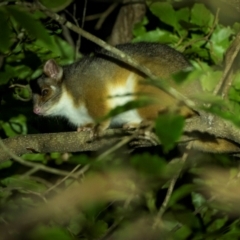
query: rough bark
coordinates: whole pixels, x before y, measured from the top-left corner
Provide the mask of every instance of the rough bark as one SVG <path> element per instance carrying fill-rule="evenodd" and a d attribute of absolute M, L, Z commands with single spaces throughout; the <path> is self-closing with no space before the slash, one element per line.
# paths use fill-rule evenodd
<path fill-rule="evenodd" d="M 104 137 L 91 141 L 89 133 L 83 132 L 80 133 L 76 132 L 67 132 L 43 134 L 33 134 L 4 139 L 3 142 L 8 149 L 8 153 L 1 148 L 0 155 L 0 162 L 5 161 L 9 159 L 9 151 L 17 155 L 21 155 L 25 153 L 34 152 L 46 153 L 51 152 L 73 152 L 96 151 L 104 147 L 108 147 L 112 146 L 121 140 L 125 134 L 126 137 L 128 135 L 120 129 L 116 130 L 108 129 Z M 186 144 L 192 141 L 192 149 L 198 150 L 211 153 L 240 153 L 240 129 L 238 128 L 230 122 L 224 120 L 210 114 L 204 114 L 204 115 L 193 118 L 187 121 L 184 130 L 185 133 L 179 141 L 179 143 Z"/>
<path fill-rule="evenodd" d="M 129 42 L 132 40 L 133 36 L 133 31 L 134 25 L 142 20 L 145 14 L 146 10 L 146 6 L 144 1 L 128 0 L 124 0 L 114 26 L 110 37 L 108 43 L 112 45 L 115 45 L 123 43 Z"/>

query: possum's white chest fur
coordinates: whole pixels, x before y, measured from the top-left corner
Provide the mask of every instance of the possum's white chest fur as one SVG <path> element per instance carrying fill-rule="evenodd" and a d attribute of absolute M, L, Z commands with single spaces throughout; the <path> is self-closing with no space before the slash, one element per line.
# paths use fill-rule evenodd
<path fill-rule="evenodd" d="M 75 106 L 72 99 L 65 90 L 63 91 L 60 99 L 52 108 L 48 110 L 48 115 L 65 117 L 70 123 L 77 127 L 80 127 L 90 123 L 94 124 L 97 119 L 93 119 L 90 115 L 88 110 L 84 104 L 84 103 L 78 107 Z M 128 77 L 125 84 L 117 86 L 113 84 L 109 84 L 108 92 L 108 96 L 106 100 L 110 109 L 114 109 L 115 107 L 123 105 L 130 101 L 134 100 L 134 90 L 136 82 L 135 80 L 135 76 L 132 72 Z M 110 124 L 111 127 L 119 127 L 125 124 L 133 123 L 138 125 L 142 120 L 137 111 L 134 109 L 122 113 L 112 118 Z M 99 109 L 100 113 L 103 109 Z"/>
<path fill-rule="evenodd" d="M 66 118 L 69 122 L 77 127 L 83 126 L 90 123 L 94 123 L 94 119 L 90 116 L 87 109 L 84 104 L 83 104 L 78 107 L 75 106 L 71 97 L 69 97 L 67 93 L 64 90 L 59 101 L 54 107 L 51 112 L 51 115 L 60 116 L 62 116 Z"/>
<path fill-rule="evenodd" d="M 118 107 L 116 106 L 121 106 L 125 104 L 130 101 L 134 100 L 134 94 L 136 82 L 136 77 L 134 73 L 130 73 L 127 80 L 126 79 L 126 84 L 122 86 L 115 86 L 117 85 L 112 86 L 110 85 L 108 90 L 109 92 L 109 98 L 108 103 L 111 109 Z M 118 126 L 122 126 L 123 124 L 130 123 L 135 123 L 139 124 L 142 120 L 136 109 L 133 109 L 119 114 L 111 119 L 111 126 L 113 127 Z"/>

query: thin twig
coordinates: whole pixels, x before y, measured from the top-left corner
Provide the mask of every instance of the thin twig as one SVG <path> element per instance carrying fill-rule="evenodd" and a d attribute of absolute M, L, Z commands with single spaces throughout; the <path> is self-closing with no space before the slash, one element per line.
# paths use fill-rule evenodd
<path fill-rule="evenodd" d="M 107 150 L 97 157 L 96 161 L 101 161 L 105 159 L 105 157 L 117 149 L 124 145 L 131 140 L 131 137 L 126 137 L 124 138 L 123 139 L 123 140 L 119 142 L 111 148 Z M 75 172 L 75 176 L 79 177 L 85 174 L 86 170 L 87 172 L 91 166 L 91 164 L 87 164 L 76 173 Z"/>
<path fill-rule="evenodd" d="M 86 173 L 89 169 L 91 165 L 89 164 L 86 165 L 82 168 L 76 173 L 75 172 L 75 176 L 77 176 L 79 178 Z"/>
<path fill-rule="evenodd" d="M 75 45 L 69 30 L 66 26 L 61 24 L 62 30 L 63 30 L 62 32 L 63 36 L 68 43 L 68 44 L 74 48 L 75 48 Z M 63 16 L 65 17 L 63 13 L 62 16 Z"/>
<path fill-rule="evenodd" d="M 32 175 L 36 172 L 38 171 L 38 167 L 37 166 L 30 169 L 30 170 L 26 172 L 22 175 L 20 176 L 23 178 L 28 177 Z"/>
<path fill-rule="evenodd" d="M 206 36 L 196 39 L 193 40 L 189 42 L 184 46 L 180 48 L 181 53 L 182 52 L 187 48 L 192 45 L 196 43 L 196 42 L 203 41 L 203 40 L 208 41 L 210 36 L 211 36 L 218 23 L 218 18 L 220 10 L 218 7 L 215 17 L 214 18 L 214 19 L 212 27 L 211 27 L 209 32 Z"/>
<path fill-rule="evenodd" d="M 0 139 L 0 146 L 9 156 L 10 157 L 17 162 L 25 166 L 26 166 L 30 167 L 34 169 L 33 172 L 35 172 L 41 170 L 45 171 L 46 172 L 52 173 L 57 175 L 68 176 L 69 172 L 48 167 L 41 164 L 29 162 L 30 161 L 26 161 L 19 157 L 8 149 L 3 142 L 1 138 Z M 75 178 L 77 177 L 73 175 L 71 177 Z"/>
<path fill-rule="evenodd" d="M 43 200 L 44 203 L 47 203 L 48 202 L 46 198 L 40 193 L 29 190 L 23 189 L 23 193 L 28 194 L 32 194 L 39 197 L 39 198 Z"/>
<path fill-rule="evenodd" d="M 118 5 L 118 4 L 119 3 L 115 2 L 113 3 L 108 7 L 106 11 L 105 11 L 101 14 L 99 19 L 96 25 L 95 24 L 95 29 L 98 30 L 99 30 L 106 19 L 114 10 Z"/>
<path fill-rule="evenodd" d="M 170 185 L 169 185 L 167 193 L 161 207 L 159 211 L 158 210 L 157 218 L 153 226 L 153 228 L 156 228 L 159 224 L 160 219 L 161 221 L 162 216 L 166 210 L 168 204 L 173 191 L 175 185 L 179 175 L 175 177 L 170 181 Z"/>
<path fill-rule="evenodd" d="M 109 149 L 107 150 L 97 157 L 97 161 L 103 160 L 105 158 L 113 152 L 115 151 L 127 143 L 132 139 L 135 137 L 131 136 L 128 136 L 126 137 L 125 137 L 119 142 Z"/>
<path fill-rule="evenodd" d="M 29 176 L 28 178 L 30 179 L 38 182 L 41 183 L 47 187 L 50 188 L 53 184 L 48 181 L 47 180 L 40 177 L 34 176 Z"/>
<path fill-rule="evenodd" d="M 157 228 L 159 226 L 162 216 L 166 210 L 173 191 L 175 185 L 177 180 L 178 179 L 183 167 L 184 163 L 185 163 L 188 156 L 188 152 L 186 150 L 183 155 L 180 162 L 182 163 L 182 167 L 181 167 L 176 175 L 171 179 L 169 187 L 166 195 L 161 207 L 160 208 L 156 217 L 156 219 L 153 225 L 153 228 Z M 192 146 L 192 142 L 191 142 L 187 145 L 186 149 L 190 150 Z"/>
<path fill-rule="evenodd" d="M 124 220 L 124 216 L 122 216 L 114 222 L 113 225 L 110 226 L 104 235 L 104 236 L 101 237 L 97 240 L 101 240 L 110 239 L 108 238 L 109 236 L 117 226 L 119 226 L 120 223 Z M 129 196 L 125 201 L 123 207 L 124 210 L 127 210 L 131 202 L 134 197 L 135 196 Z"/>
<path fill-rule="evenodd" d="M 240 39 L 240 32 L 239 32 L 229 48 L 226 54 L 225 61 L 225 66 L 223 74 L 221 79 L 217 85 L 213 93 L 215 95 L 219 94 L 221 87 L 222 89 L 222 96 L 223 98 L 226 97 L 228 90 L 232 82 L 233 78 L 229 77 L 228 79 L 228 76 L 231 70 L 233 63 L 236 58 L 236 57 L 240 50 L 240 43 L 239 45 Z"/>
<path fill-rule="evenodd" d="M 208 203 L 208 205 L 219 197 L 216 193 L 215 195 L 211 196 L 210 198 L 206 200 L 206 204 L 204 204 L 197 208 L 195 210 L 193 213 L 195 215 L 199 214 L 206 206 Z M 181 223 L 177 223 L 176 226 L 170 231 L 173 233 L 180 229 L 183 225 Z M 234 181 L 239 178 L 239 174 L 235 177 L 230 179 L 226 184 L 226 189 L 232 182 L 233 181 Z"/>
<path fill-rule="evenodd" d="M 45 195 L 54 189 L 70 177 L 71 177 L 71 176 L 75 171 L 76 173 L 76 171 L 81 165 L 79 164 L 76 166 L 75 167 L 70 173 L 69 171 L 69 174 L 59 181 L 54 185 L 49 188 L 49 189 L 45 191 L 43 195 Z"/>
<path fill-rule="evenodd" d="M 87 0 L 84 0 L 84 4 L 82 17 L 81 28 L 83 29 L 84 27 L 86 14 L 87 4 Z M 76 44 L 76 57 L 78 52 L 79 52 L 81 44 L 81 36 L 79 33 L 78 38 Z M 76 18 L 76 15 L 73 16 Z"/>
<path fill-rule="evenodd" d="M 96 13 L 98 14 L 94 14 L 86 16 L 85 21 L 92 21 L 97 19 L 101 17 L 102 13 Z"/>
<path fill-rule="evenodd" d="M 119 142 L 112 147 L 101 154 L 97 157 L 96 161 L 100 161 L 104 160 L 107 156 L 118 149 L 124 145 L 128 142 L 135 137 L 135 134 L 134 134 L 130 136 L 128 136 L 124 138 Z M 86 165 L 75 174 L 75 175 L 79 177 L 83 175 L 91 166 L 91 164 L 88 164 Z"/>
<path fill-rule="evenodd" d="M 118 149 L 126 144 L 135 138 L 138 138 L 139 132 L 143 126 L 144 123 L 143 123 L 136 129 L 135 129 L 133 133 L 129 136 L 124 137 L 122 140 L 109 149 L 105 151 L 105 152 L 98 156 L 97 161 L 101 160 L 108 156 L 109 155 L 113 152 L 114 152 Z M 143 138 L 150 141 L 151 139 L 145 134 L 152 130 L 153 126 L 152 124 L 148 124 L 143 133 L 142 139 Z"/>

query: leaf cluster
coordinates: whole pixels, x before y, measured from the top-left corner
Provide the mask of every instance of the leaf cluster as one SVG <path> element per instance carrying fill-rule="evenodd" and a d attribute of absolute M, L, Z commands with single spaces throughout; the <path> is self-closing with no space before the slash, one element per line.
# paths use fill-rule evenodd
<path fill-rule="evenodd" d="M 12 239 L 110 239 L 110 235 L 117 239 L 239 239 L 240 227 L 238 205 L 239 198 L 236 193 L 239 187 L 238 159 L 231 156 L 215 155 L 189 151 L 192 149 L 178 148 L 176 143 L 183 133 L 184 119 L 173 111 L 159 116 L 155 122 L 156 136 L 163 146 L 136 150 L 129 154 L 129 148 L 124 144 L 111 151 L 105 149 L 96 153 L 50 153 L 46 154 L 38 153 L 25 154 L 20 158 L 34 165 L 22 165 L 12 160 L 0 164 L 0 208 L 0 239 L 6 239 L 10 235 Z M 57 58 L 60 64 L 71 64 L 76 57 L 74 48 L 63 38 L 61 26 L 49 18 L 41 11 L 23 3 L 27 6 L 19 4 L 0 5 L 0 61 L 0 78 L 1 104 L 0 129 L 2 137 L 11 137 L 40 131 L 33 122 L 30 103 L 21 102 L 18 98 L 29 98 L 29 92 L 24 88 L 8 89 L 11 84 L 26 84 L 35 79 L 41 74 L 41 64 L 51 58 Z M 133 42 L 142 41 L 166 43 L 182 52 L 191 60 L 195 70 L 188 74 L 176 76 L 176 82 L 189 81 L 198 78 L 206 91 L 211 91 L 221 78 L 223 71 L 223 57 L 239 29 L 239 23 L 229 27 L 218 23 L 218 16 L 206 8 L 204 4 L 197 3 L 192 6 L 176 9 L 167 1 L 148 2 L 148 12 L 143 21 L 135 25 Z M 211 103 L 211 107 L 203 109 L 239 124 L 239 118 L 236 113 L 240 110 L 239 104 L 240 74 L 236 73 L 234 83 L 229 93 L 230 104 L 215 96 L 204 95 L 197 98 L 203 103 Z M 53 11 L 62 11 L 72 1 L 42 1 L 41 3 Z M 132 103 L 114 110 L 109 116 L 145 104 L 141 102 Z M 53 169 L 56 173 L 50 173 L 33 167 L 36 162 Z M 157 20 L 157 24 L 151 22 L 152 16 Z"/>

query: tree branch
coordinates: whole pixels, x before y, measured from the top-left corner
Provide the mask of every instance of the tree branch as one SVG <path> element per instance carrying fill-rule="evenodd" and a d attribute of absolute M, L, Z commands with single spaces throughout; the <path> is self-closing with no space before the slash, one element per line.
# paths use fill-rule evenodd
<path fill-rule="evenodd" d="M 103 138 L 97 139 L 92 142 L 89 133 L 85 132 L 67 132 L 43 134 L 33 134 L 4 139 L 3 142 L 8 149 L 13 153 L 19 156 L 25 153 L 34 152 L 46 153 L 51 152 L 58 152 L 62 153 L 69 152 L 73 152 L 96 151 L 104 147 L 114 145 L 126 136 L 127 133 L 120 129 L 108 129 Z M 240 129 L 238 128 L 230 122 L 225 120 L 207 113 L 202 116 L 197 116 L 188 120 L 185 125 L 184 134 L 178 143 L 185 144 L 192 140 L 192 149 L 214 153 L 240 153 Z M 0 162 L 8 160 L 10 157 L 9 153 L 0 150 Z M 129 142 L 124 140 L 123 140 L 125 142 Z"/>

